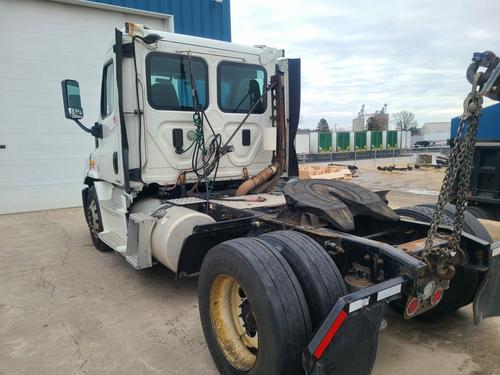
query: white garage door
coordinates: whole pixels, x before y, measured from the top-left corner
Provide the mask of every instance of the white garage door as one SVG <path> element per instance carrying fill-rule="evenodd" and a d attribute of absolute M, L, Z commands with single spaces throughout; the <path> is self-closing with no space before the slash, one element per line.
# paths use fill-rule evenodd
<path fill-rule="evenodd" d="M 94 145 L 94 139 L 77 127 L 75 123 L 64 118 L 60 84 L 61 80 L 71 78 L 80 81 L 83 107 L 85 111 L 84 123 L 91 125 L 97 120 L 101 77 L 104 53 L 113 40 L 115 27 L 122 28 L 125 22 L 141 23 L 155 29 L 165 30 L 171 19 L 164 15 L 140 13 L 130 13 L 122 8 L 88 6 L 87 2 L 71 1 L 66 3 L 44 0 L 0 0 L 0 98 L 0 213 L 18 212 L 76 206 L 81 205 L 81 189 L 83 178 L 83 168 Z"/>

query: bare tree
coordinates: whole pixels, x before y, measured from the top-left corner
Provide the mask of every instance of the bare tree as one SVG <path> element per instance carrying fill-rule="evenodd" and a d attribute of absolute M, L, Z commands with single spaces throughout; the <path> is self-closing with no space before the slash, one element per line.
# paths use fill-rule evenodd
<path fill-rule="evenodd" d="M 392 121 L 395 125 L 397 130 L 408 130 L 412 131 L 412 133 L 416 131 L 418 127 L 418 123 L 415 118 L 415 116 L 412 112 L 408 111 L 400 111 L 402 112 L 394 113 L 392 116 Z"/>

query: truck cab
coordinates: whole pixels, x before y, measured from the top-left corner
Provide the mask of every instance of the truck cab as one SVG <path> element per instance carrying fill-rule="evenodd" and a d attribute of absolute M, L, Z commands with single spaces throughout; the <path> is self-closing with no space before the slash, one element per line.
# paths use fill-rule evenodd
<path fill-rule="evenodd" d="M 122 253 L 127 248 L 128 216 L 130 208 L 142 198 L 161 195 L 170 198 L 185 198 L 195 192 L 210 193 L 240 186 L 246 180 L 277 162 L 277 144 L 293 143 L 293 136 L 297 126 L 299 102 L 296 98 L 291 116 L 282 99 L 280 141 L 278 137 L 276 91 L 276 82 L 279 81 L 280 99 L 284 95 L 298 97 L 296 93 L 290 93 L 290 75 L 289 64 L 293 65 L 292 87 L 300 84 L 299 60 L 285 59 L 283 50 L 262 46 L 250 47 L 178 34 L 153 31 L 142 25 L 129 24 L 122 30 L 116 30 L 115 39 L 108 48 L 103 64 L 99 119 L 91 129 L 79 122 L 83 115 L 77 81 L 63 80 L 63 95 L 67 104 L 66 117 L 74 120 L 95 137 L 96 148 L 91 154 L 85 175 L 83 195 L 84 207 L 88 206 L 89 190 L 97 200 L 95 210 L 86 212 L 90 228 L 98 228 L 93 232 L 94 242 Z M 288 176 L 288 158 L 282 145 L 279 176 Z M 295 153 L 290 161 L 295 164 Z M 272 85 L 271 76 L 276 78 Z"/>

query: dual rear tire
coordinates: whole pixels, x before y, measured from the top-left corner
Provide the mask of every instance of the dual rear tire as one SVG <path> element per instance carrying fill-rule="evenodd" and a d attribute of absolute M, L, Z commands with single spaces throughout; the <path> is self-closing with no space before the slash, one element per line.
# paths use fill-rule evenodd
<path fill-rule="evenodd" d="M 339 298 L 346 293 L 346 288 L 334 263 L 325 251 L 317 243 L 301 233 L 286 231 L 281 231 L 254 238 L 244 238 L 227 241 L 212 248 L 206 256 L 201 269 L 198 288 L 200 316 L 207 345 L 216 365 L 221 373 L 234 375 L 251 374 L 296 375 L 303 374 L 302 363 L 302 351 L 309 342 L 315 329 L 324 319 Z"/>

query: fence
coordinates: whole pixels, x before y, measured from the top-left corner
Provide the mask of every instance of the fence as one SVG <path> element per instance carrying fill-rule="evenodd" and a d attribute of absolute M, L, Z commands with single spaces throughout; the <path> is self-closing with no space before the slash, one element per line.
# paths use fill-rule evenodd
<path fill-rule="evenodd" d="M 449 155 L 450 148 L 446 145 L 441 147 L 412 148 L 410 149 L 397 149 L 365 150 L 341 152 L 306 154 L 298 154 L 297 157 L 299 163 L 320 163 L 329 162 L 350 161 L 354 161 L 355 165 L 357 160 L 366 159 L 389 158 L 394 158 L 404 156 L 411 156 L 412 154 L 423 153 L 431 153 Z"/>

